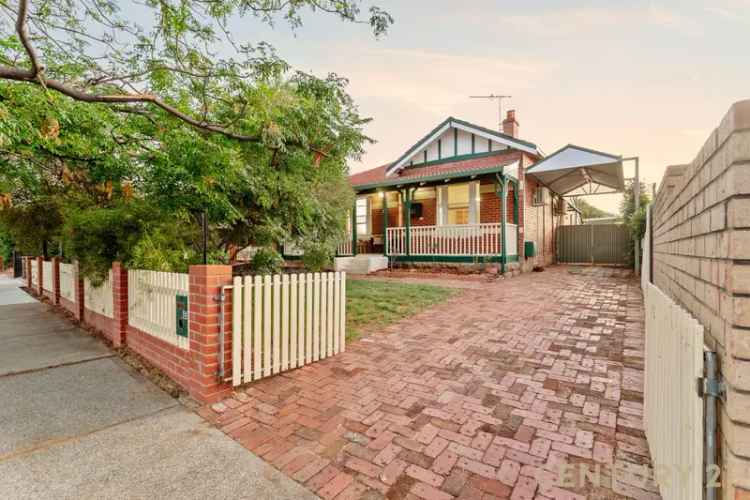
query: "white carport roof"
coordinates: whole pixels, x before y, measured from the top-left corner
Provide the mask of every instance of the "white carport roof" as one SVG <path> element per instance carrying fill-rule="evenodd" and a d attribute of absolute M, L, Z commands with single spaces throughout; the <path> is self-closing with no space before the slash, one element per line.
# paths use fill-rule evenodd
<path fill-rule="evenodd" d="M 600 193 L 600 187 L 608 188 L 616 192 L 623 191 L 625 187 L 623 173 L 622 157 L 570 144 L 531 166 L 526 173 L 538 179 L 541 183 L 554 192 L 562 196 L 570 194 L 580 190 L 583 186 L 589 186 L 588 192 L 580 192 L 576 194 L 595 194 Z"/>

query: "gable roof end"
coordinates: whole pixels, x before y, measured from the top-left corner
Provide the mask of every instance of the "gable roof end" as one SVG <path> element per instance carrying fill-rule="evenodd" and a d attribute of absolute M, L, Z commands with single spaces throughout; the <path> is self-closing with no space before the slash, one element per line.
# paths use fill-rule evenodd
<path fill-rule="evenodd" d="M 452 117 L 449 117 L 441 123 L 411 147 L 397 160 L 386 168 L 386 176 L 392 175 L 405 167 L 408 160 L 415 154 L 437 139 L 450 128 L 454 128 L 468 132 L 484 138 L 493 140 L 501 144 L 504 144 L 512 148 L 538 156 L 542 156 L 535 144 L 515 138 L 511 136 Z"/>

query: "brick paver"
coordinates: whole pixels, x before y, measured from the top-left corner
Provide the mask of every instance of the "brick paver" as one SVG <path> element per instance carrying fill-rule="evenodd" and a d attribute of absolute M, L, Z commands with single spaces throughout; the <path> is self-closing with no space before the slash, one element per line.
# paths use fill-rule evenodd
<path fill-rule="evenodd" d="M 413 498 L 434 499 L 469 498 L 600 498 L 659 498 L 650 477 L 648 449 L 642 429 L 643 310 L 637 282 L 622 269 L 552 267 L 541 273 L 531 273 L 468 290 L 447 302 L 348 345 L 346 353 L 248 386 L 224 402 L 200 409 L 201 414 L 249 449 L 324 498 Z M 580 483 L 581 467 L 592 480 Z"/>

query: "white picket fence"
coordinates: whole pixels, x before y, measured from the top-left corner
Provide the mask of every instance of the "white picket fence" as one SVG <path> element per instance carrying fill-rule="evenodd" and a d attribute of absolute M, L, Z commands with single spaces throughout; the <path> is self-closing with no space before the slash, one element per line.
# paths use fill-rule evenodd
<path fill-rule="evenodd" d="M 76 303 L 75 284 L 75 266 L 72 264 L 60 263 L 59 266 L 60 292 L 60 296 L 71 302 Z"/>
<path fill-rule="evenodd" d="M 703 399 L 698 395 L 696 385 L 697 379 L 703 377 L 704 328 L 690 314 L 654 285 L 646 282 L 643 287 L 646 312 L 646 344 L 644 405 L 645 430 L 654 467 L 667 473 L 657 474 L 663 500 L 701 500 L 703 496 L 703 433 L 704 411 Z"/>
<path fill-rule="evenodd" d="M 112 271 L 110 270 L 107 278 L 100 286 L 94 287 L 88 278 L 84 278 L 84 303 L 86 308 L 94 312 L 109 318 L 114 318 L 113 293 L 112 285 L 113 275 Z"/>
<path fill-rule="evenodd" d="M 51 261 L 43 261 L 42 273 L 43 289 L 51 292 L 54 291 L 53 278 L 53 266 Z"/>
<path fill-rule="evenodd" d="M 345 351 L 346 283 L 346 273 L 325 273 L 234 277 L 232 291 L 232 381 L 235 386 L 302 366 Z"/>
<path fill-rule="evenodd" d="M 189 349 L 189 337 L 181 337 L 176 334 L 176 295 L 189 295 L 189 274 L 172 273 L 138 270 L 128 270 L 128 294 L 129 310 L 128 319 L 130 325 L 142 331 L 183 349 Z"/>

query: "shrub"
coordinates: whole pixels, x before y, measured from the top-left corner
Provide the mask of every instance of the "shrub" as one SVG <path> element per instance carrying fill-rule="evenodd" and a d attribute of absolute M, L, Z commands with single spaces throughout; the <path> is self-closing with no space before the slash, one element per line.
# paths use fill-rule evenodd
<path fill-rule="evenodd" d="M 280 254 L 272 248 L 264 247 L 257 250 L 251 261 L 251 269 L 256 274 L 275 274 L 281 272 L 283 267 L 284 261 Z"/>

